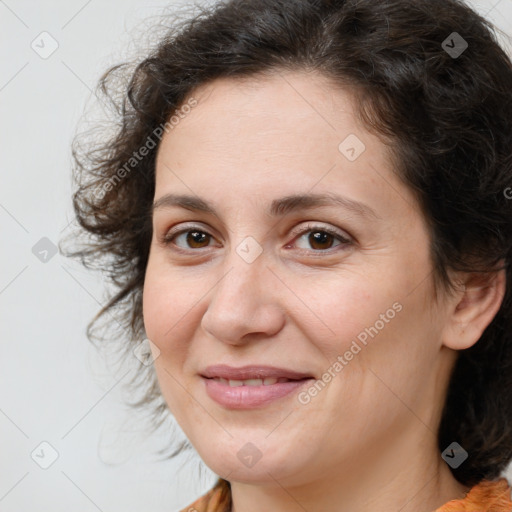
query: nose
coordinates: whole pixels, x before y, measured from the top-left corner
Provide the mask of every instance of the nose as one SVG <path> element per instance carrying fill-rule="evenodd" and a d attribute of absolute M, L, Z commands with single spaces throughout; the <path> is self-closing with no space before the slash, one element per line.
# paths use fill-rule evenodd
<path fill-rule="evenodd" d="M 267 266 L 267 262 L 263 252 L 254 262 L 247 263 L 233 250 L 227 266 L 227 270 L 211 291 L 210 300 L 201 322 L 203 329 L 216 339 L 232 345 L 244 345 L 255 338 L 259 339 L 275 335 L 283 327 L 285 319 L 283 308 L 279 304 L 279 296 L 277 292 L 282 286 L 279 280 Z"/>

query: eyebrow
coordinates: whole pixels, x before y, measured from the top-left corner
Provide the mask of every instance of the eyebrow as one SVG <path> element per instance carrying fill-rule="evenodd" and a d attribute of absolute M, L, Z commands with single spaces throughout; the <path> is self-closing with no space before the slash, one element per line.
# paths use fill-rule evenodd
<path fill-rule="evenodd" d="M 273 217 L 283 216 L 294 211 L 305 210 L 325 206 L 334 206 L 341 207 L 354 213 L 364 218 L 382 219 L 369 205 L 341 196 L 330 193 L 322 194 L 298 194 L 286 196 L 272 201 L 267 214 Z M 199 211 L 211 214 L 218 217 L 213 205 L 207 201 L 196 196 L 176 194 L 166 194 L 154 202 L 152 206 L 152 212 L 162 208 L 168 208 L 176 206 L 195 211 Z"/>

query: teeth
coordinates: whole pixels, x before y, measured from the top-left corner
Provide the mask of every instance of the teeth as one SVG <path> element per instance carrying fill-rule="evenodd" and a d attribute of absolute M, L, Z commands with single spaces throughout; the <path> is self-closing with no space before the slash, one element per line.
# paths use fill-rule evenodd
<path fill-rule="evenodd" d="M 263 380 L 261 379 L 248 379 L 244 381 L 243 380 L 244 385 L 249 386 L 259 386 L 263 385 Z"/>
<path fill-rule="evenodd" d="M 276 378 L 270 377 L 262 379 L 256 378 L 252 379 L 240 380 L 229 380 L 222 378 L 215 377 L 214 380 L 215 380 L 231 387 L 247 386 L 251 386 L 272 385 L 278 383 L 287 382 L 290 380 L 286 378 Z"/>

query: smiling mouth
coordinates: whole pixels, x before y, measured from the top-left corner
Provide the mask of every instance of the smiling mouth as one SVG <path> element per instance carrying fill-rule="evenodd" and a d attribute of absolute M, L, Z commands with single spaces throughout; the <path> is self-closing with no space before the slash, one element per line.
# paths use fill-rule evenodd
<path fill-rule="evenodd" d="M 240 380 L 234 379 L 228 379 L 220 377 L 214 377 L 210 379 L 223 384 L 231 387 L 250 386 L 268 386 L 273 385 L 279 383 L 292 382 L 296 382 L 306 380 L 308 380 L 312 377 L 306 377 L 302 379 L 289 379 L 284 377 L 278 378 L 272 377 L 262 378 L 256 378 Z"/>
<path fill-rule="evenodd" d="M 218 364 L 207 367 L 199 374 L 204 383 L 206 392 L 211 399 L 227 409 L 250 409 L 264 407 L 297 391 L 308 382 L 315 379 L 311 374 L 288 368 L 256 364 L 248 365 L 241 367 L 234 367 L 224 364 Z"/>
<path fill-rule="evenodd" d="M 313 377 L 311 374 L 290 369 L 264 365 L 248 365 L 241 367 L 234 367 L 224 364 L 218 364 L 209 366 L 199 373 L 201 376 L 208 379 L 222 379 L 225 381 L 235 382 L 235 385 L 241 385 L 240 382 L 244 385 L 271 385 L 280 382 L 285 382 L 298 380 L 302 380 Z M 276 379 L 276 381 L 269 380 Z"/>
<path fill-rule="evenodd" d="M 314 380 L 313 376 L 293 379 L 285 377 L 244 378 L 243 380 L 235 379 L 228 379 L 221 377 L 207 377 L 203 375 L 201 377 L 204 383 L 206 392 L 209 397 L 220 405 L 227 409 L 255 409 L 268 406 L 275 401 L 282 400 L 298 391 L 309 382 Z"/>

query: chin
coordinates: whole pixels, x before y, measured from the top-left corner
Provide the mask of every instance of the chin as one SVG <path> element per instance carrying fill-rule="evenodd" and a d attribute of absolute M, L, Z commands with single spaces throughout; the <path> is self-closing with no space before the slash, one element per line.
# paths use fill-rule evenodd
<path fill-rule="evenodd" d="M 291 451 L 285 448 L 281 442 L 274 444 L 267 441 L 267 446 L 259 449 L 256 444 L 249 441 L 238 442 L 231 439 L 231 443 L 223 445 L 217 445 L 217 449 L 212 451 L 211 446 L 205 447 L 205 451 L 198 450 L 199 455 L 206 465 L 215 473 L 226 480 L 254 484 L 270 484 L 275 485 L 282 480 L 293 481 L 304 464 L 308 464 L 303 460 L 299 460 L 295 455 L 301 447 Z M 284 448 L 282 452 L 277 449 L 279 445 Z M 292 467 L 289 462 L 294 462 Z"/>

